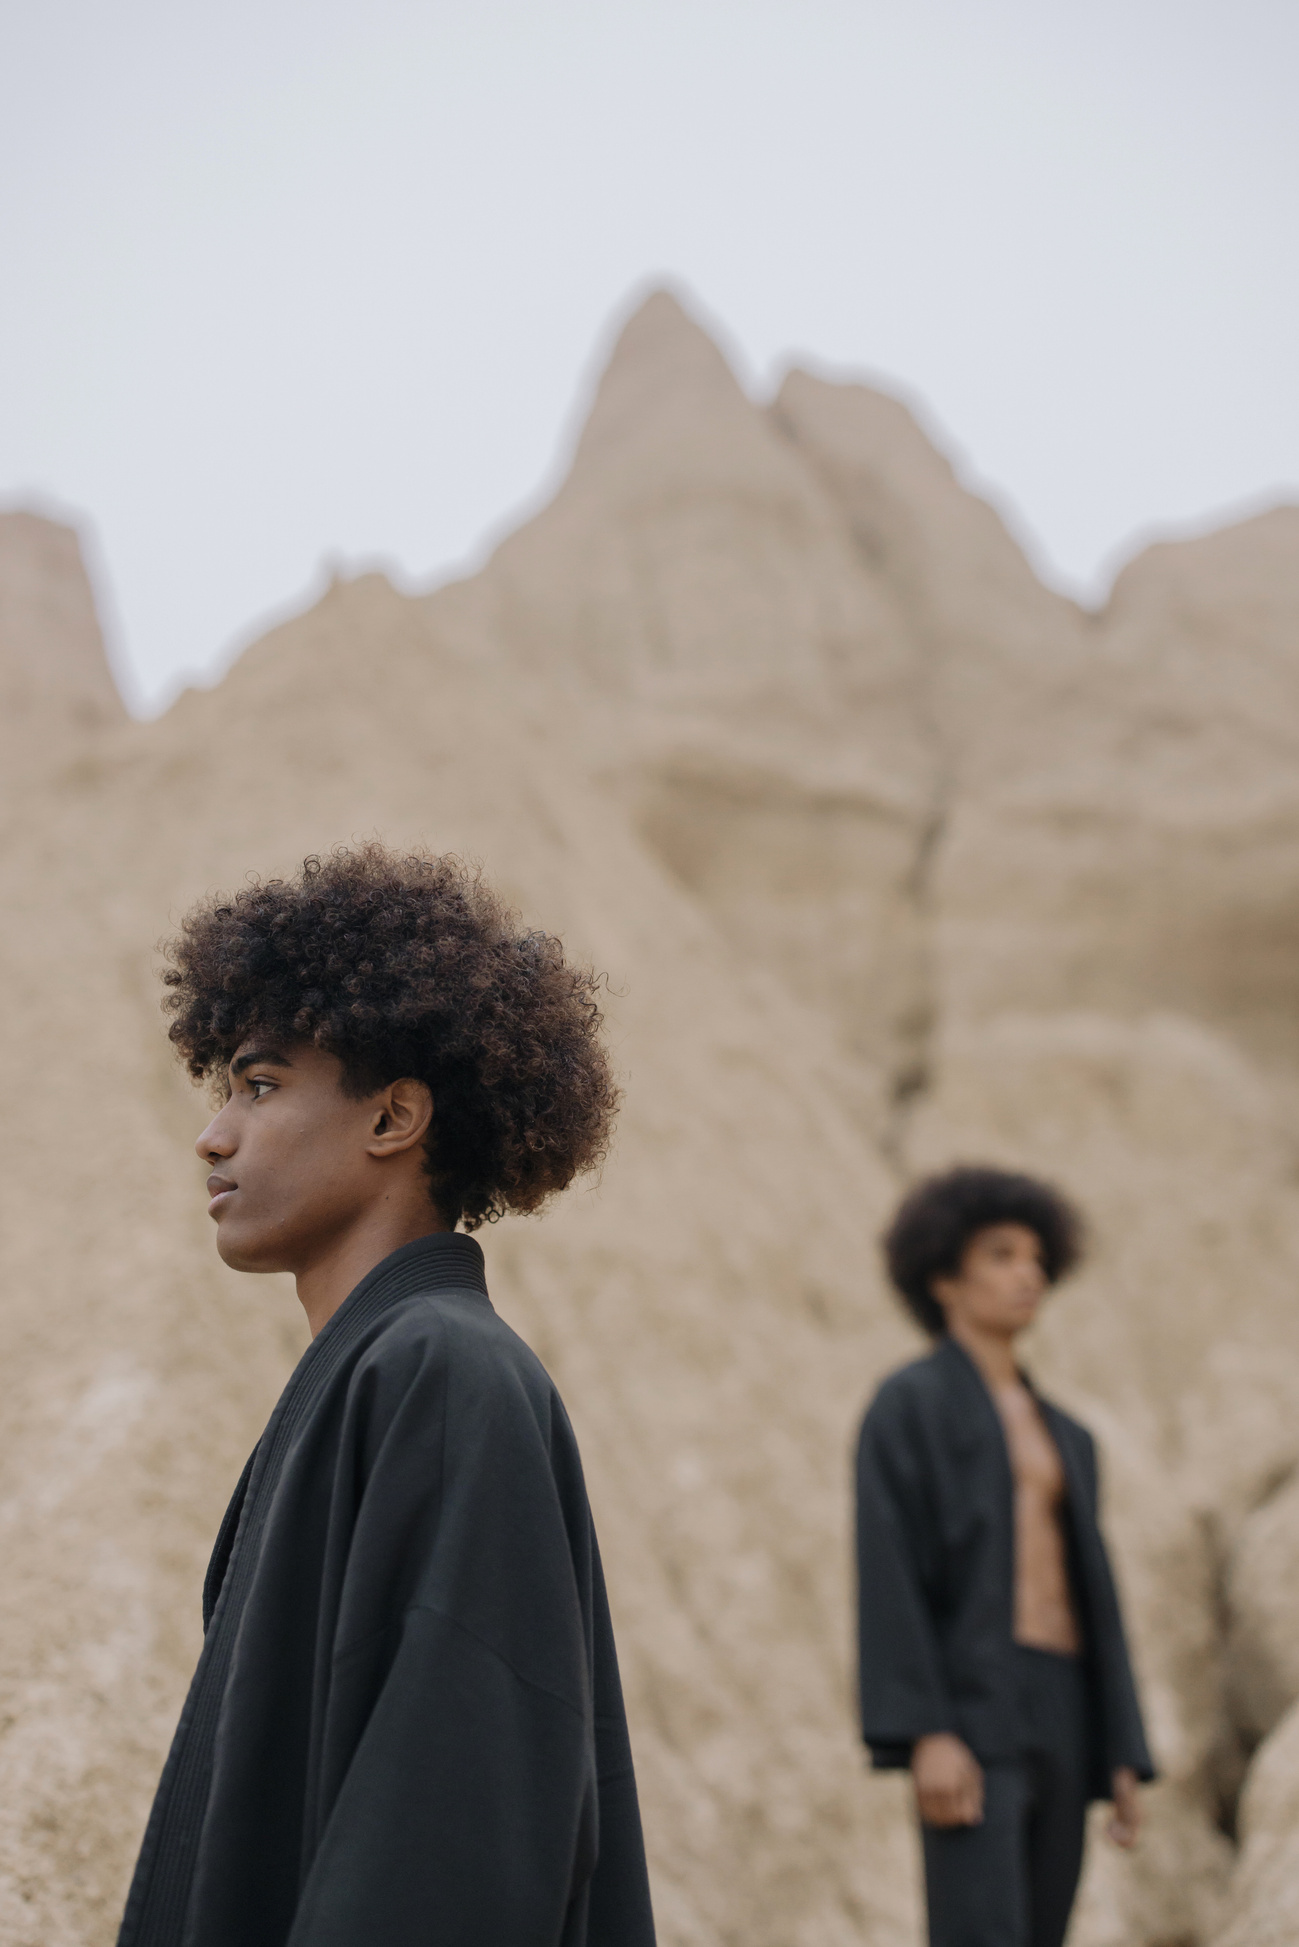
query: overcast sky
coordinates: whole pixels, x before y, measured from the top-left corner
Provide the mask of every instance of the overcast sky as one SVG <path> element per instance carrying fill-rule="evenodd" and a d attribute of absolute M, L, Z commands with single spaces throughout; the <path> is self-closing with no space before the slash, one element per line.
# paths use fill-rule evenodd
<path fill-rule="evenodd" d="M 1142 536 L 1197 527 L 1299 491 L 1299 5 L 1289 0 L 434 0 L 4 0 L 0 8 L 0 499 L 74 516 L 86 533 L 120 668 L 136 708 L 152 707 L 317 589 L 326 560 L 382 561 L 425 585 L 465 566 L 555 477 L 611 322 L 647 282 L 684 284 L 760 395 L 792 359 L 871 377 L 921 402 L 930 425 L 1010 510 L 1044 574 L 1094 595 Z"/>

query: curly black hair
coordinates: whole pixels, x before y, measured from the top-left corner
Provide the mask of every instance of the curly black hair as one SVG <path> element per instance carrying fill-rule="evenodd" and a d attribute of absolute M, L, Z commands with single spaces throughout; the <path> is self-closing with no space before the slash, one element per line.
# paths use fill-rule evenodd
<path fill-rule="evenodd" d="M 454 856 L 403 855 L 371 843 L 307 859 L 294 879 L 255 880 L 237 893 L 206 898 L 185 916 L 178 936 L 163 946 L 171 1038 L 193 1078 L 227 1086 L 224 1073 L 237 1048 L 254 1032 L 311 1043 L 342 1061 L 344 1088 L 360 1097 L 405 1076 L 427 1083 L 435 1104 L 425 1158 L 432 1199 L 444 1220 L 471 1230 L 510 1211 L 528 1213 L 605 1159 L 619 1097 L 600 1035 L 599 975 L 566 963 L 558 939 L 523 928 L 473 868 Z"/>
<path fill-rule="evenodd" d="M 986 1166 L 964 1165 L 923 1180 L 908 1193 L 881 1241 L 890 1278 L 908 1311 L 931 1337 L 941 1336 L 945 1329 L 944 1314 L 931 1288 L 934 1278 L 958 1274 L 967 1243 L 980 1230 L 999 1223 L 1018 1223 L 1034 1231 L 1040 1240 L 1047 1282 L 1054 1284 L 1076 1266 L 1082 1255 L 1084 1232 L 1081 1216 L 1065 1196 L 1052 1185 L 1024 1175 Z"/>

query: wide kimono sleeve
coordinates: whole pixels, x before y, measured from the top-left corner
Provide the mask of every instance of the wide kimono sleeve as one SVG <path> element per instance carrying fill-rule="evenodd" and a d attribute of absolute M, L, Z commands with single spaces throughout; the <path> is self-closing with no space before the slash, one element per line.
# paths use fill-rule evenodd
<path fill-rule="evenodd" d="M 857 1546 L 860 1704 L 863 1737 L 878 1768 L 906 1766 L 915 1740 L 934 1733 L 957 1733 L 956 1716 L 946 1688 L 931 1604 L 936 1533 L 932 1497 L 926 1492 L 923 1448 L 906 1396 L 894 1381 L 882 1389 L 863 1421 L 857 1455 Z"/>
<path fill-rule="evenodd" d="M 557 1396 L 546 1399 L 472 1330 L 473 1322 L 449 1343 L 386 1344 L 382 1363 L 359 1377 L 335 1495 L 334 1551 L 346 1553 L 333 1614 L 325 1619 L 331 1641 L 306 1844 L 310 1862 L 288 1941 L 294 1947 L 563 1947 L 587 1941 L 592 1876 L 600 1851 L 594 1664 L 597 1611 L 603 1592 L 576 1451 Z"/>

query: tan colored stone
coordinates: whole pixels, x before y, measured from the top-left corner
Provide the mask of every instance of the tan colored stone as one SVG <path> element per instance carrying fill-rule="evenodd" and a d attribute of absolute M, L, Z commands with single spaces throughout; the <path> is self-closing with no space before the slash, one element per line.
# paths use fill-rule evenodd
<path fill-rule="evenodd" d="M 11 750 L 18 743 L 13 731 L 40 712 L 45 720 L 68 714 L 90 724 L 119 721 L 123 710 L 108 669 L 93 597 L 74 530 L 25 510 L 0 512 L 0 697 Z"/>
<path fill-rule="evenodd" d="M 1226 1587 L 1229 1630 L 1227 1651 L 1234 1717 L 1245 1734 L 1256 1740 L 1272 1731 L 1299 1696 L 1299 1483 L 1292 1470 L 1243 1522 L 1231 1557 Z"/>
<path fill-rule="evenodd" d="M 1240 1777 L 1244 1705 L 1224 1677 L 1223 1574 L 1239 1661 L 1280 1664 L 1286 1595 L 1261 1536 L 1289 1492 L 1267 1499 L 1299 1457 L 1299 1210 L 1290 965 L 1299 868 L 1290 514 L 1140 558 L 1097 619 L 1041 589 L 993 511 L 968 494 L 897 401 L 794 374 L 770 410 L 752 403 L 676 299 L 658 295 L 627 325 L 560 493 L 469 581 L 409 599 L 375 576 L 341 584 L 156 724 L 65 723 L 97 681 L 71 651 L 0 735 L 13 842 L 0 849 L 1 1302 L 9 1381 L 0 1454 L 0 1947 L 104 1947 L 194 1650 L 200 1570 L 225 1495 L 303 1339 L 291 1293 L 227 1275 L 214 1260 L 188 1144 L 201 1117 L 162 1040 L 150 947 L 196 893 L 368 833 L 479 856 L 513 900 L 611 973 L 610 1028 L 628 1105 L 603 1185 L 484 1238 L 496 1296 L 554 1370 L 577 1422 L 609 1563 L 665 1947 L 913 1947 L 919 1936 L 916 1855 L 903 1782 L 866 1775 L 852 1725 L 848 1453 L 864 1397 L 917 1342 L 881 1287 L 874 1238 L 908 1173 L 965 1154 L 1049 1169 L 1085 1202 L 1096 1227 L 1091 1266 L 1051 1302 L 1032 1355 L 1044 1382 L 1093 1424 L 1104 1451 L 1110 1525 L 1162 1770 L 1148 1842 L 1132 1860 L 1094 1847 L 1074 1947 L 1160 1947 L 1214 1936 L 1234 1860 L 1216 1822 Z M 1299 1883 L 1280 1856 L 1256 1882 L 1283 1906 Z M 1251 1770 L 1245 1806 L 1267 1807 L 1267 1752 Z"/>
<path fill-rule="evenodd" d="M 1299 1710 L 1291 1709 L 1257 1752 L 1242 1799 L 1240 1816 L 1241 1860 L 1232 1885 L 1229 1918 L 1214 1947 L 1295 1947 L 1299 1940 Z"/>

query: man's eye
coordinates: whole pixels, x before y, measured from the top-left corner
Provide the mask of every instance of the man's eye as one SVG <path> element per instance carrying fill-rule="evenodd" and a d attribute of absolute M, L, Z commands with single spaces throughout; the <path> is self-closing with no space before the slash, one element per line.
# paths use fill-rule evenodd
<path fill-rule="evenodd" d="M 255 1100 L 260 1099 L 263 1092 L 270 1092 L 274 1085 L 268 1081 L 259 1079 L 250 1082 L 250 1092 Z"/>

